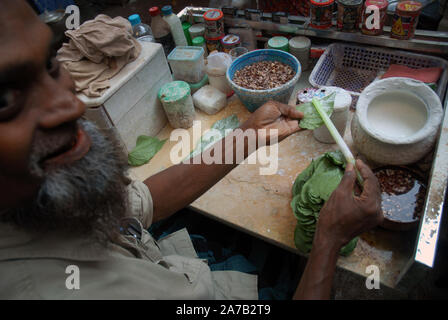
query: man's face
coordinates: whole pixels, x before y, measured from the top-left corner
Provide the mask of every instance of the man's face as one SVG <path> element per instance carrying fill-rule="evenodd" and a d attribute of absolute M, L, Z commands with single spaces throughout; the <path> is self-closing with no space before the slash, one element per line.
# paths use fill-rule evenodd
<path fill-rule="evenodd" d="M 96 233 L 104 239 L 109 237 L 127 210 L 125 173 L 128 165 L 118 144 L 102 135 L 92 123 L 80 119 L 86 108 L 75 95 L 73 82 L 65 69 L 49 57 L 51 36 L 51 31 L 22 0 L 1 0 L 0 5 L 0 98 L 0 221 L 10 223 L 30 231 L 68 229 L 72 232 Z"/>
<path fill-rule="evenodd" d="M 0 209 L 21 205 L 35 195 L 41 183 L 39 177 L 33 176 L 29 169 L 30 157 L 33 146 L 33 142 L 37 135 L 46 135 L 51 141 L 52 146 L 47 148 L 39 161 L 43 168 L 49 163 L 54 165 L 65 164 L 81 159 L 88 151 L 91 143 L 88 137 L 74 122 L 84 114 L 85 106 L 75 96 L 73 83 L 65 69 L 59 67 L 58 63 L 49 56 L 52 34 L 50 29 L 44 25 L 24 2 L 15 0 L 2 0 L 0 4 L 0 45 L 2 49 L 0 59 Z"/>

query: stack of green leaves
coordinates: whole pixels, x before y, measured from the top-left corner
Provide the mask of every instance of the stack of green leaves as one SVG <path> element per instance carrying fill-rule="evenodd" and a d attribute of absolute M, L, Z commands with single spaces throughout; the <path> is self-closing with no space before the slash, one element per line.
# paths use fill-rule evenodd
<path fill-rule="evenodd" d="M 297 219 L 297 223 L 294 235 L 295 244 L 298 249 L 305 254 L 310 252 L 319 215 L 321 209 L 332 193 L 338 186 L 341 181 L 344 174 L 345 162 L 343 155 L 340 151 L 332 151 L 324 154 L 311 162 L 311 163 L 296 179 L 292 189 L 293 197 L 291 205 L 294 214 Z M 340 255 L 347 255 L 351 253 L 356 246 L 358 238 L 355 238 L 340 250 Z"/>
<path fill-rule="evenodd" d="M 140 166 L 149 162 L 154 156 L 163 146 L 166 140 L 159 140 L 158 138 L 147 136 L 142 135 L 137 138 L 136 146 L 128 155 L 128 161 L 129 165 L 134 166 Z"/>

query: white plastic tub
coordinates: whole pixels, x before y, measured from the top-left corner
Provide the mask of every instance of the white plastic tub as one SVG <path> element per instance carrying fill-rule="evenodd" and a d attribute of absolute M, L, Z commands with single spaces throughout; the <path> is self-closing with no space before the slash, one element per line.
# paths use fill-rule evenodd
<path fill-rule="evenodd" d="M 168 60 L 173 72 L 173 75 L 176 80 L 184 81 L 190 83 L 197 83 L 201 81 L 204 77 L 205 73 L 204 66 L 204 51 L 202 47 L 186 46 L 179 46 L 174 49 L 168 56 Z"/>

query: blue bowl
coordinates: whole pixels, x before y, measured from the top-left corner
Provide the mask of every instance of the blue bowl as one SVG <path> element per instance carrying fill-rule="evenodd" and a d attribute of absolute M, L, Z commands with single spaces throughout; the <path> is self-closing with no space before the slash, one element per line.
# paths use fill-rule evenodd
<path fill-rule="evenodd" d="M 247 53 L 237 58 L 228 69 L 226 76 L 229 83 L 232 88 L 248 110 L 253 112 L 269 100 L 275 100 L 286 104 L 288 103 L 295 86 L 300 77 L 302 69 L 299 61 L 292 55 L 284 51 L 269 49 L 262 49 Z M 276 88 L 264 90 L 257 90 L 247 89 L 237 85 L 233 81 L 234 73 L 248 65 L 263 61 L 279 61 L 288 65 L 296 72 L 295 76 L 288 82 Z"/>

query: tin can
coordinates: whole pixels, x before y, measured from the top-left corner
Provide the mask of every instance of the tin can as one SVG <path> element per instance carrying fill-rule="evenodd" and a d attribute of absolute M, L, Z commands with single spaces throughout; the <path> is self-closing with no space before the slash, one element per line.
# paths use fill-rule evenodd
<path fill-rule="evenodd" d="M 411 39 L 414 35 L 416 27 L 418 23 L 418 19 L 420 14 L 422 10 L 422 3 L 415 1 L 403 1 L 398 3 L 393 18 L 392 26 L 390 35 L 393 38 L 404 40 Z"/>
<path fill-rule="evenodd" d="M 224 15 L 222 11 L 218 9 L 213 9 L 206 11 L 203 15 L 205 27 L 205 34 L 206 38 L 212 39 L 222 37 L 224 36 Z"/>
<path fill-rule="evenodd" d="M 225 17 L 234 18 L 237 16 L 237 8 L 232 6 L 223 6 L 221 9 Z"/>
<path fill-rule="evenodd" d="M 370 35 L 381 35 L 383 32 L 383 27 L 384 27 L 387 15 L 388 0 L 366 0 L 363 8 L 362 15 L 362 26 L 361 30 L 363 34 Z M 375 10 L 378 10 L 379 14 L 379 19 L 375 14 Z"/>
<path fill-rule="evenodd" d="M 245 17 L 247 20 L 256 21 L 261 21 L 262 15 L 262 14 L 261 10 L 253 9 L 246 9 L 245 12 Z"/>
<path fill-rule="evenodd" d="M 348 32 L 353 32 L 359 29 L 360 14 L 362 9 L 363 1 L 361 0 L 337 0 L 337 29 L 341 31 Z"/>
<path fill-rule="evenodd" d="M 221 44 L 223 52 L 228 53 L 230 52 L 230 50 L 239 46 L 241 42 L 239 36 L 231 34 L 227 35 L 225 37 L 221 39 Z"/>
<path fill-rule="evenodd" d="M 314 28 L 321 29 L 329 29 L 332 25 L 332 19 L 334 0 L 310 0 L 310 18 L 311 16 L 310 26 Z"/>
<path fill-rule="evenodd" d="M 222 50 L 221 41 L 224 37 L 224 34 L 223 36 L 215 38 L 211 38 L 205 37 L 206 43 L 207 48 L 209 53 L 210 53 L 216 50 L 219 51 L 221 51 Z"/>

